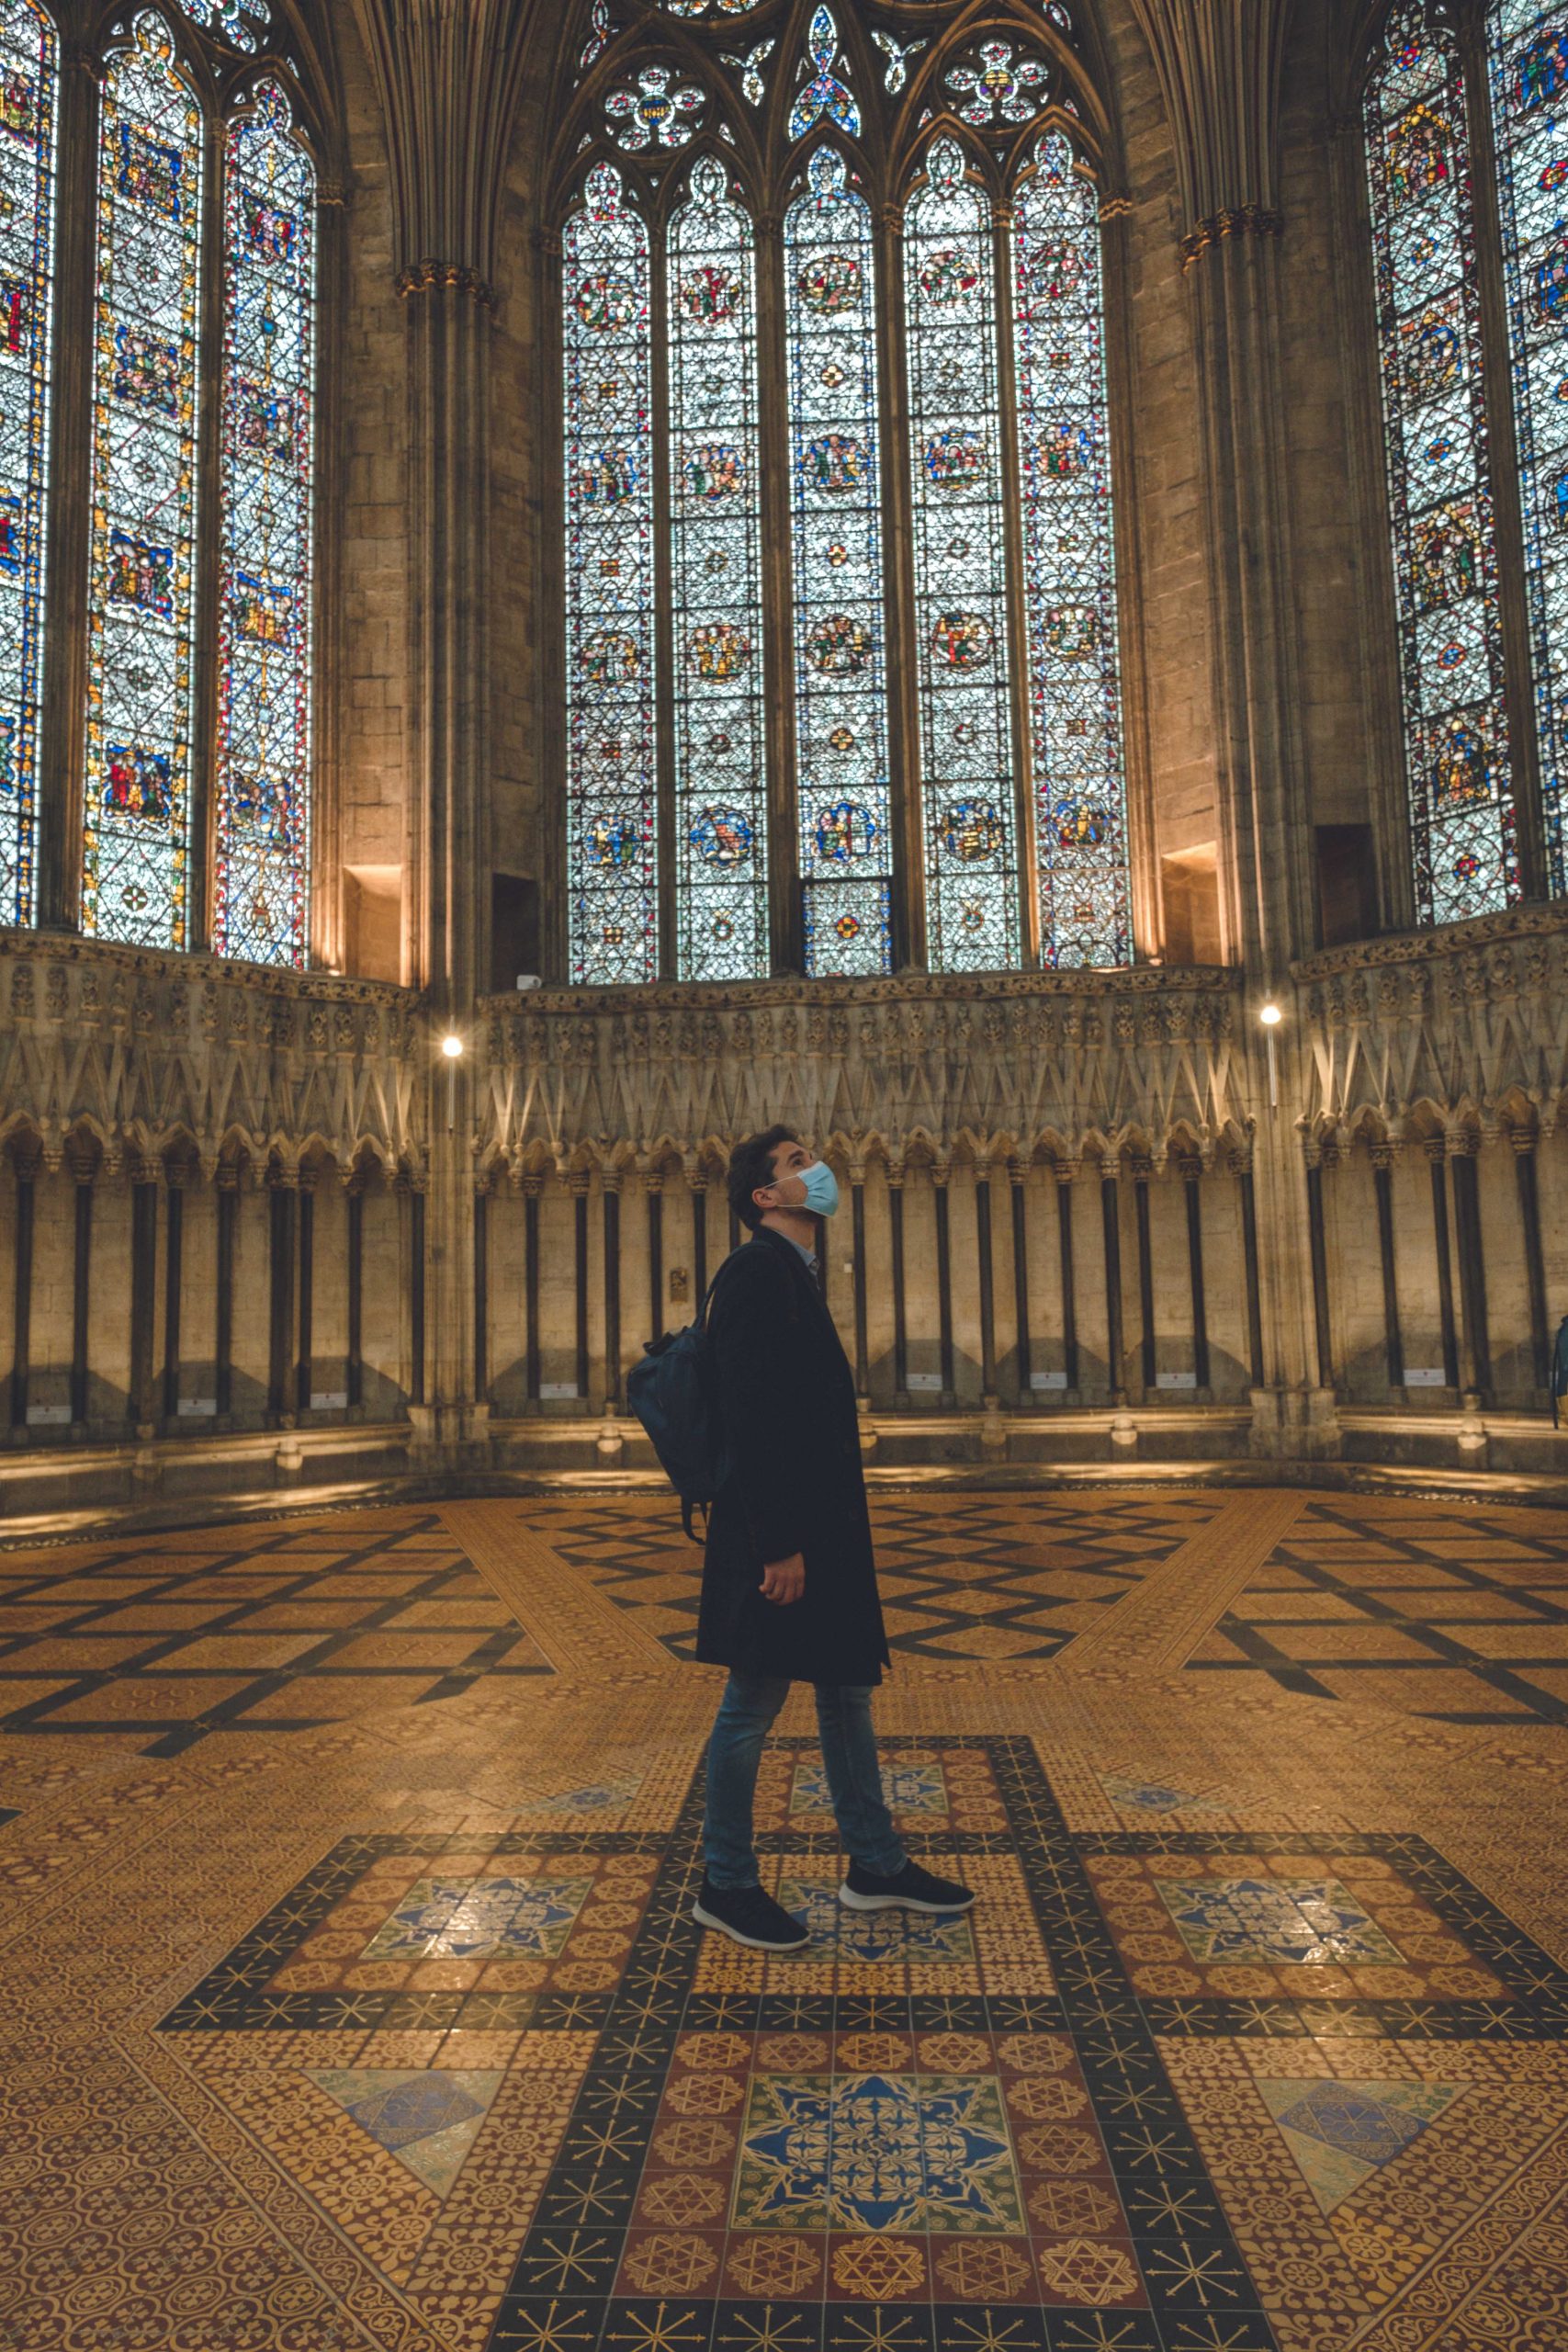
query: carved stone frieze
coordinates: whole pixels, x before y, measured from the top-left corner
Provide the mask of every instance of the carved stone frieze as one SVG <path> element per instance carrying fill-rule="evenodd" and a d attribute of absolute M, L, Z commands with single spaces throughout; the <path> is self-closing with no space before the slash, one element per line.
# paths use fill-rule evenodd
<path fill-rule="evenodd" d="M 426 1048 L 416 997 L 382 983 L 238 967 L 209 959 L 122 950 L 63 936 L 0 931 L 0 1136 L 34 1136 L 56 1164 L 73 1134 L 94 1136 L 107 1154 L 152 1158 L 181 1144 L 210 1169 L 227 1148 L 297 1164 L 301 1153 L 317 1145 L 344 1168 L 366 1150 L 388 1169 L 423 1161 L 418 1109 Z"/>
<path fill-rule="evenodd" d="M 523 1165 L 609 1163 L 624 1151 L 722 1152 L 735 1136 L 778 1118 L 862 1159 L 867 1150 L 1001 1158 L 1042 1148 L 1077 1158 L 1088 1144 L 1138 1136 L 1162 1155 L 1178 1130 L 1206 1158 L 1221 1136 L 1244 1135 L 1248 1121 L 1236 985 L 1224 971 L 1145 968 L 1110 976 L 1095 971 L 958 978 L 915 976 L 860 982 L 782 979 L 729 989 L 716 986 L 614 991 L 551 990 L 487 1001 L 478 1151 Z"/>
<path fill-rule="evenodd" d="M 1535 905 L 1433 931 L 1360 943 L 1305 958 L 1293 968 L 1303 1027 L 1303 1070 L 1308 1081 L 1301 1125 L 1314 1138 L 1334 1133 L 1395 1144 L 1409 1133 L 1479 1131 L 1534 1122 L 1544 1133 L 1552 1130 L 1568 1098 L 1568 905 Z"/>

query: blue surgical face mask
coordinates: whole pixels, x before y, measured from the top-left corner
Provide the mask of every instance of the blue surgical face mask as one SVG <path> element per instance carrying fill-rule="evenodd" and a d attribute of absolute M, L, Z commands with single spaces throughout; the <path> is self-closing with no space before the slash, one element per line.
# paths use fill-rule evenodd
<path fill-rule="evenodd" d="M 839 1204 L 839 1193 L 836 1179 L 830 1167 L 818 1160 L 797 1171 L 805 1187 L 805 1206 L 811 1214 L 831 1218 Z"/>

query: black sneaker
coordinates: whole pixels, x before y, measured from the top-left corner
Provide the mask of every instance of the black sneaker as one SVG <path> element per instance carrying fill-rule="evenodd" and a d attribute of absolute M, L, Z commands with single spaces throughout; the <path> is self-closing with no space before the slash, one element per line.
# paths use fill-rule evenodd
<path fill-rule="evenodd" d="M 839 1901 L 848 1908 L 865 1912 L 898 1907 L 923 1914 L 950 1914 L 967 1910 L 976 1899 L 973 1891 L 960 1883 L 935 1876 L 912 1860 L 907 1860 L 898 1873 L 889 1877 L 878 1876 L 854 1862 L 839 1889 Z"/>
<path fill-rule="evenodd" d="M 759 1886 L 739 1889 L 718 1888 L 705 1876 L 693 1907 L 693 1917 L 700 1926 L 719 1931 L 741 1945 L 769 1951 L 796 1951 L 809 1941 L 808 1929 Z"/>

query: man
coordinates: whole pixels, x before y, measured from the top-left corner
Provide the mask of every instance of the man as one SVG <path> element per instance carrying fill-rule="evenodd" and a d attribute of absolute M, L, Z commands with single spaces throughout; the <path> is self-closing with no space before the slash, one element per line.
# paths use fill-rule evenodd
<path fill-rule="evenodd" d="M 730 1159 L 729 1203 L 752 1237 L 725 1262 L 710 1305 L 708 1325 L 728 1461 L 707 1527 L 696 1657 L 731 1669 L 708 1748 L 704 1885 L 693 1909 L 696 1920 L 748 1946 L 784 1951 L 805 1944 L 807 1929 L 761 1888 L 753 1839 L 753 1799 L 762 1746 L 794 1679 L 813 1682 L 826 1772 L 840 1838 L 852 1861 L 839 1900 L 852 1910 L 901 1907 L 938 1914 L 965 1910 L 975 1899 L 968 1888 L 936 1877 L 906 1857 L 883 1796 L 869 1702 L 888 1657 L 876 1586 L 852 1374 L 816 1277 L 815 1218 L 835 1214 L 838 1190 L 831 1171 L 781 1125 L 740 1143 Z"/>

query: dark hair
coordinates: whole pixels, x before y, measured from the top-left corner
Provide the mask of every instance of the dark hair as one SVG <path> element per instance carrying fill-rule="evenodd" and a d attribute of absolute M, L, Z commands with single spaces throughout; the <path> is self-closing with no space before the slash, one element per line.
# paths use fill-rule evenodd
<path fill-rule="evenodd" d="M 730 1154 L 727 1182 L 729 1204 L 739 1221 L 750 1230 L 756 1231 L 762 1214 L 751 1198 L 755 1190 L 768 1187 L 775 1180 L 772 1156 L 780 1145 L 799 1141 L 795 1132 L 786 1125 L 777 1125 L 740 1141 Z"/>

